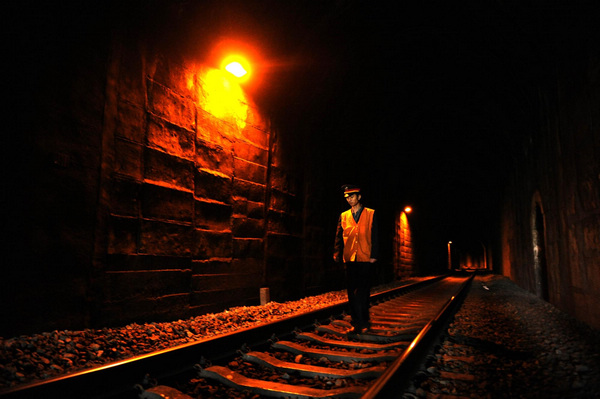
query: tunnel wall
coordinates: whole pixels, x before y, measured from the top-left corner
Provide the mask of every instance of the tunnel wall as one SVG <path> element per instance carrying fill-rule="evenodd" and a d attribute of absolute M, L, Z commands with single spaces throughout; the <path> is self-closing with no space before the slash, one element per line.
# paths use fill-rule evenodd
<path fill-rule="evenodd" d="M 588 51 L 581 59 L 568 52 L 573 49 L 561 48 L 566 54 L 557 54 L 553 71 L 538 91 L 540 107 L 538 130 L 529 133 L 519 152 L 506 194 L 503 216 L 502 251 L 502 272 L 520 285 L 595 328 L 600 328 L 600 313 L 597 308 L 600 301 L 600 161 L 600 61 L 597 52 Z"/>
<path fill-rule="evenodd" d="M 114 16 L 88 15 L 78 21 L 66 16 L 64 20 L 43 17 L 49 32 L 46 40 L 32 48 L 31 61 L 18 75 L 17 120 L 22 121 L 11 148 L 20 172 L 10 174 L 13 193 L 6 227 L 11 233 L 7 265 L 2 283 L 2 336 L 52 330 L 110 326 L 133 322 L 172 320 L 238 306 L 259 304 L 260 288 L 269 287 L 271 300 L 282 301 L 338 287 L 340 268 L 323 260 L 331 232 L 322 227 L 325 208 L 319 206 L 324 175 L 318 156 L 311 161 L 308 172 L 320 177 L 305 180 L 306 174 L 291 161 L 287 139 L 246 92 L 224 112 L 212 108 L 208 74 L 213 69 L 181 46 L 182 37 L 153 41 L 164 33 L 145 34 L 160 28 L 130 24 L 108 26 L 102 23 Z M 302 147 L 295 147 L 295 157 L 301 157 Z"/>
<path fill-rule="evenodd" d="M 98 248 L 100 257 L 106 252 L 105 270 L 100 270 L 93 282 L 103 294 L 100 318 L 105 323 L 119 323 L 133 320 L 180 317 L 222 309 L 229 306 L 258 303 L 259 288 L 273 286 L 272 297 L 279 298 L 286 289 L 293 291 L 293 286 L 286 287 L 283 270 L 289 271 L 285 253 L 298 253 L 302 231 L 300 188 L 282 168 L 269 124 L 249 98 L 235 98 L 232 110 L 216 117 L 208 105 L 211 94 L 207 88 L 205 68 L 160 48 L 145 52 L 133 42 L 131 46 L 116 46 L 109 70 L 118 71 L 113 78 L 115 85 L 108 88 L 112 122 L 107 124 L 104 134 L 113 137 L 103 150 L 111 159 L 104 164 L 105 209 L 100 210 L 107 229 L 106 249 Z"/>
<path fill-rule="evenodd" d="M 394 225 L 395 231 L 393 235 L 393 256 L 394 278 L 399 279 L 410 277 L 413 275 L 415 267 L 414 266 L 415 260 L 414 253 L 412 232 L 410 228 L 408 218 L 406 213 L 403 211 L 397 214 Z"/>

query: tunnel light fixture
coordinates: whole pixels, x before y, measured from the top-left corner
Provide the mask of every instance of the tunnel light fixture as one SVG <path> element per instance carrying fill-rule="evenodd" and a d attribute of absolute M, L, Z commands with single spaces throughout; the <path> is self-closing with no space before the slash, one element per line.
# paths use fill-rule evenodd
<path fill-rule="evenodd" d="M 235 61 L 230 63 L 225 66 L 225 70 L 237 77 L 240 78 L 247 74 L 247 72 L 242 65 L 238 62 Z"/>
<path fill-rule="evenodd" d="M 250 64 L 244 57 L 237 55 L 232 55 L 223 59 L 221 64 L 221 68 L 229 73 L 235 77 L 238 81 L 243 82 L 247 81 L 251 73 L 251 68 Z"/>
<path fill-rule="evenodd" d="M 407 205 L 404 209 L 404 212 L 407 213 L 407 214 L 412 212 L 412 207 L 408 206 Z"/>

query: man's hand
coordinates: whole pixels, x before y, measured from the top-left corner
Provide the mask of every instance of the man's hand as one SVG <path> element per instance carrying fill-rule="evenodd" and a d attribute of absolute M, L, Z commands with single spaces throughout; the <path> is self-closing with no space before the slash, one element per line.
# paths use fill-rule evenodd
<path fill-rule="evenodd" d="M 369 262 L 372 263 L 374 263 L 378 260 L 374 258 L 370 258 Z"/>

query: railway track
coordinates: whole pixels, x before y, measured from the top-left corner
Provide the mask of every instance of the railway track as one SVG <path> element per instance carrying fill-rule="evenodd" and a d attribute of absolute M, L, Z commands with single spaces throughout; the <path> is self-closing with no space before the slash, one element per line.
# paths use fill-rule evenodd
<path fill-rule="evenodd" d="M 349 319 L 343 312 L 346 305 L 341 304 L 207 340 L 180 346 L 109 365 L 26 386 L 0 394 L 1 399 L 34 397 L 136 398 L 153 399 L 157 398 L 260 397 L 311 398 L 324 397 L 365 398 L 388 397 L 394 392 L 401 392 L 409 382 L 408 377 L 418 366 L 463 295 L 472 277 L 447 276 L 426 280 L 377 294 L 371 297 L 371 329 L 364 334 L 348 335 Z"/>

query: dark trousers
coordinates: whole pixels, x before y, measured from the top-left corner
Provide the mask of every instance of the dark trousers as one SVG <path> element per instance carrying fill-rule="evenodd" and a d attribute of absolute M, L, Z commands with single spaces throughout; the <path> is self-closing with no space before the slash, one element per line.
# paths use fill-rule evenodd
<path fill-rule="evenodd" d="M 368 262 L 346 262 L 347 293 L 352 321 L 351 324 L 357 328 L 361 328 L 368 327 L 370 322 L 369 312 L 369 308 L 371 281 L 373 270 L 373 265 Z"/>

